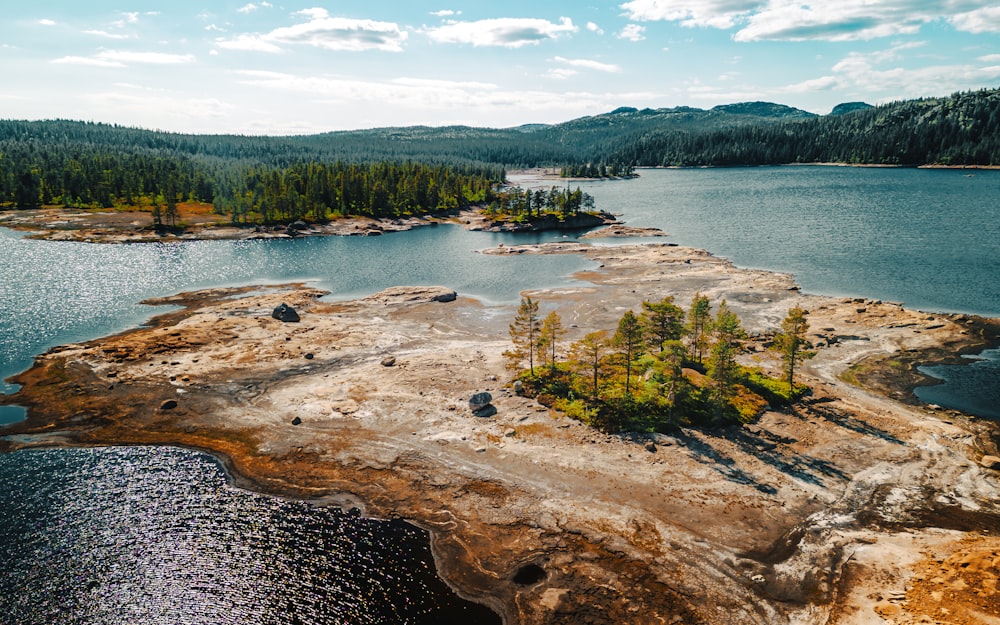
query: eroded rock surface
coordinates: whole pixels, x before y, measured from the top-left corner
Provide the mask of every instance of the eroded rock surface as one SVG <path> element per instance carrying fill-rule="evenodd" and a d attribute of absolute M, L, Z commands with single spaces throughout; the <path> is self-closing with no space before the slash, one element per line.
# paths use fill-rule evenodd
<path fill-rule="evenodd" d="M 814 389 L 811 399 L 782 412 L 768 411 L 752 427 L 680 431 L 671 436 L 605 435 L 553 412 L 508 388 L 502 358 L 514 305 L 491 311 L 474 300 L 435 301 L 449 289 L 405 287 L 351 302 L 325 303 L 319 291 L 298 285 L 210 290 L 157 300 L 184 307 L 125 334 L 53 349 L 15 380 L 24 388 L 8 400 L 29 407 L 29 420 L 10 427 L 0 442 L 5 449 L 51 444 L 176 444 L 215 450 L 242 484 L 269 492 L 362 504 L 369 515 L 406 517 L 431 531 L 442 576 L 465 595 L 501 610 L 510 623 L 714 623 L 737 624 L 918 622 L 945 618 L 934 609 L 963 610 L 969 620 L 996 607 L 996 593 L 978 596 L 975 586 L 989 580 L 1000 527 L 998 473 L 979 464 L 982 456 L 997 455 L 995 428 L 950 411 L 903 403 L 907 390 L 884 375 L 879 395 L 842 382 L 845 371 L 863 378 L 879 368 L 857 366 L 883 358 L 971 349 L 996 332 L 995 322 L 918 313 L 890 304 L 803 296 L 788 276 L 740 269 L 704 252 L 665 245 L 577 248 L 601 267 L 576 277 L 590 284 L 526 293 L 559 312 L 573 340 L 594 329 L 613 329 L 624 311 L 671 294 L 685 308 L 696 291 L 729 303 L 752 333 L 764 338 L 794 304 L 809 309 L 813 340 L 827 339 L 802 372 Z M 477 392 L 489 392 L 497 413 L 491 419 L 478 419 L 463 406 Z M 269 315 L 283 301 L 303 312 L 299 324 L 284 324 Z M 759 348 L 747 357 L 760 366 L 777 368 L 773 356 Z"/>

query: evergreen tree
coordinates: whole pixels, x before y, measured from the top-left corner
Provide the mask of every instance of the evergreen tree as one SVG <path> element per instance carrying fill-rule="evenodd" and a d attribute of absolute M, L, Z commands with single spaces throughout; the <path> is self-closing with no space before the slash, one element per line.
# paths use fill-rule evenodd
<path fill-rule="evenodd" d="M 538 344 L 540 352 L 544 353 L 543 360 L 546 360 L 550 370 L 550 373 L 554 373 L 557 360 L 558 341 L 566 334 L 566 330 L 563 328 L 560 317 L 556 311 L 551 311 L 542 321 L 539 331 L 539 339 Z"/>
<path fill-rule="evenodd" d="M 713 340 L 708 369 L 712 382 L 713 396 L 718 406 L 727 402 L 732 397 L 734 388 L 740 369 L 736 359 L 743 349 L 742 341 L 745 337 L 745 333 L 737 316 L 729 308 L 724 299 L 720 305 L 713 326 Z"/>
<path fill-rule="evenodd" d="M 806 350 L 811 346 L 805 335 L 809 328 L 806 317 L 808 313 L 798 305 L 789 310 L 787 315 L 781 323 L 781 331 L 775 334 L 773 348 L 780 353 L 783 364 L 783 368 L 790 391 L 794 391 L 794 376 L 797 363 L 815 356 L 815 352 Z"/>
<path fill-rule="evenodd" d="M 672 296 L 667 296 L 658 302 L 643 301 L 642 306 L 641 320 L 643 332 L 647 347 L 652 351 L 663 352 L 665 342 L 680 339 L 684 331 L 684 310 L 674 304 Z"/>
<path fill-rule="evenodd" d="M 591 401 L 600 401 L 600 375 L 611 348 L 611 340 L 606 330 L 600 330 L 586 334 L 582 339 L 571 344 L 570 356 L 572 367 L 578 373 L 586 376 L 590 382 L 589 386 Z"/>
<path fill-rule="evenodd" d="M 522 297 L 513 322 L 509 325 L 509 334 L 514 345 L 514 349 L 505 353 L 511 366 L 518 368 L 525 358 L 528 360 L 530 374 L 534 375 L 534 367 L 535 355 L 538 347 L 539 331 L 538 304 L 529 297 Z"/>
<path fill-rule="evenodd" d="M 702 364 L 704 352 L 709 346 L 709 334 L 711 330 L 711 304 L 707 297 L 697 292 L 692 301 L 687 318 L 688 323 L 687 330 L 692 353 L 697 363 Z"/>
<path fill-rule="evenodd" d="M 642 338 L 642 329 L 639 318 L 629 309 L 619 321 L 618 328 L 612 339 L 613 344 L 616 349 L 620 363 L 625 372 L 625 396 L 631 396 L 632 365 L 634 361 L 643 353 Z"/>

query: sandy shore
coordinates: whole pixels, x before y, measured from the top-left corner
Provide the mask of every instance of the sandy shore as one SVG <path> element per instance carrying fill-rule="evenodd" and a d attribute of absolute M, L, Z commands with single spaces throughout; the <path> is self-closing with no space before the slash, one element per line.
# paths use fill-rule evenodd
<path fill-rule="evenodd" d="M 41 445 L 172 444 L 208 450 L 224 458 L 233 477 L 247 487 L 290 496 L 360 503 L 370 515 L 407 518 L 429 530 L 442 576 L 463 595 L 497 608 L 507 623 L 993 623 L 1000 611 L 996 572 L 1000 563 L 1000 485 L 997 472 L 980 465 L 983 454 L 997 454 L 997 427 L 948 411 L 914 404 L 897 372 L 930 355 L 944 357 L 980 347 L 1000 333 L 996 320 L 908 311 L 895 304 L 804 295 L 786 275 L 740 269 L 703 251 L 663 244 L 596 247 L 578 244 L 496 249 L 495 253 L 582 253 L 601 266 L 577 276 L 584 285 L 525 293 L 561 315 L 572 340 L 593 329 L 613 329 L 623 311 L 670 294 L 685 308 L 696 291 L 729 303 L 752 333 L 773 330 L 793 304 L 807 308 L 819 354 L 802 371 L 815 394 L 790 410 L 766 412 L 755 425 L 708 431 L 687 429 L 670 436 L 608 436 L 510 392 L 502 360 L 513 307 L 486 307 L 442 288 L 397 288 L 352 302 L 326 303 L 320 291 L 299 285 L 210 290 L 158 300 L 183 307 L 124 334 L 53 349 L 15 380 L 24 388 L 8 400 L 30 407 L 30 420 L 10 428 L 0 442 L 4 450 Z M 497 414 L 485 419 L 470 414 L 468 398 L 481 390 L 493 393 Z M 300 311 L 299 323 L 281 323 L 269 315 L 283 301 Z M 746 361 L 775 368 L 773 357 L 756 344 Z M 876 392 L 845 383 L 844 375 L 870 383 Z"/>

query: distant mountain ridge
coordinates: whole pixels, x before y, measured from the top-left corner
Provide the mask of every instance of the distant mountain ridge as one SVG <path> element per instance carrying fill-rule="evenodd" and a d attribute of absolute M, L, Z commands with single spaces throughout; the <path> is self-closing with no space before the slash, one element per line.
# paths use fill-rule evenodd
<path fill-rule="evenodd" d="M 437 163 L 466 163 L 512 167 L 612 163 L 645 166 L 761 165 L 791 162 L 831 162 L 890 164 L 1000 165 L 1000 89 L 984 89 L 938 98 L 908 100 L 875 106 L 860 102 L 844 102 L 824 116 L 773 102 L 741 102 L 704 109 L 686 106 L 654 109 L 623 106 L 608 112 L 555 124 L 528 124 L 512 128 L 442 127 L 417 126 L 377 128 L 297 136 L 192 135 L 144 130 L 113 125 L 59 120 L 33 122 L 0 120 L 0 153 L 12 156 L 25 144 L 56 146 L 84 153 L 105 150 L 201 160 L 207 159 L 282 167 L 305 161 L 379 162 L 389 160 L 408 160 Z"/>

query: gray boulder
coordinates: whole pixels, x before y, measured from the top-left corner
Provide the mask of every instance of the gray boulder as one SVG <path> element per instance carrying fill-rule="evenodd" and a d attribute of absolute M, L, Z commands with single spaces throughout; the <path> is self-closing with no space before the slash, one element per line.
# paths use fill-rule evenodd
<path fill-rule="evenodd" d="M 469 408 L 474 412 L 486 407 L 491 404 L 493 397 L 489 392 L 480 392 L 472 396 L 469 400 Z"/>
<path fill-rule="evenodd" d="M 300 318 L 296 311 L 290 306 L 285 303 L 283 303 L 274 309 L 271 316 L 275 319 L 284 322 L 299 322 Z"/>

